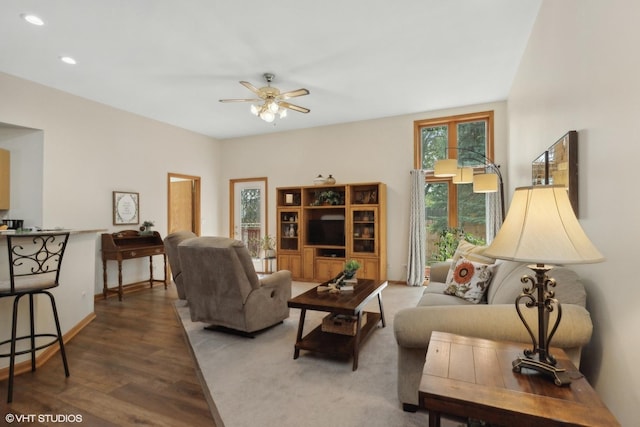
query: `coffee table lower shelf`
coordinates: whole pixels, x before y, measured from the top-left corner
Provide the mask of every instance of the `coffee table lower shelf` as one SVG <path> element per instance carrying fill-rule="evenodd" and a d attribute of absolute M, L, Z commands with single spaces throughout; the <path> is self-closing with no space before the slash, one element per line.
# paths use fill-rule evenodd
<path fill-rule="evenodd" d="M 360 346 L 376 327 L 381 318 L 381 314 L 376 312 L 366 312 L 367 317 L 367 321 L 361 328 L 360 332 L 353 336 L 322 331 L 321 325 L 314 329 L 295 344 L 295 350 L 294 359 L 297 359 L 300 350 L 304 350 L 327 354 L 334 356 L 354 357 L 354 366 L 353 370 L 357 370 L 357 359 Z"/>

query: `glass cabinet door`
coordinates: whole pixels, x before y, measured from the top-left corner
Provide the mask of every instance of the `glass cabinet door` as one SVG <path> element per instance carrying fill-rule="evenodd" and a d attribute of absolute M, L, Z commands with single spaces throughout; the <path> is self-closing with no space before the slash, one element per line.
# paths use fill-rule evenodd
<path fill-rule="evenodd" d="M 299 222 L 300 217 L 299 210 L 289 210 L 283 209 L 279 211 L 278 249 L 284 251 L 288 250 L 297 251 L 299 250 L 300 233 Z"/>
<path fill-rule="evenodd" d="M 377 236 L 377 208 L 352 209 L 352 227 L 351 246 L 352 252 L 356 253 L 369 254 L 373 255 L 377 253 L 377 246 L 376 242 Z"/>

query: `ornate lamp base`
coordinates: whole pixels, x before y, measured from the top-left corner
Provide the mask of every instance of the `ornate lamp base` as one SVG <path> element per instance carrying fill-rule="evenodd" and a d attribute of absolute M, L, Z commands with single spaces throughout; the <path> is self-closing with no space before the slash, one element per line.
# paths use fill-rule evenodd
<path fill-rule="evenodd" d="M 522 283 L 530 283 L 531 287 L 523 289 L 522 293 L 516 299 L 516 310 L 519 316 L 531 338 L 533 347 L 524 351 L 524 357 L 520 356 L 512 362 L 513 372 L 520 372 L 524 368 L 531 369 L 551 377 L 556 385 L 561 386 L 571 384 L 571 379 L 565 369 L 555 367 L 557 361 L 549 352 L 550 342 L 558 327 L 562 314 L 562 307 L 558 300 L 554 298 L 554 292 L 548 288 L 556 286 L 555 280 L 546 275 L 554 267 L 542 264 L 528 265 L 536 273 L 534 277 L 526 275 L 521 278 Z M 538 337 L 537 340 L 532 329 L 521 312 L 520 304 L 524 300 L 527 308 L 536 308 L 538 317 Z M 549 315 L 556 308 L 558 313 L 556 320 L 548 335 Z M 537 356 L 538 360 L 533 359 Z"/>
<path fill-rule="evenodd" d="M 519 357 L 512 362 L 513 371 L 519 373 L 524 368 L 528 368 L 552 377 L 556 385 L 559 386 L 569 385 L 571 383 L 571 379 L 567 371 L 561 368 L 557 368 L 553 365 L 524 357 Z"/>

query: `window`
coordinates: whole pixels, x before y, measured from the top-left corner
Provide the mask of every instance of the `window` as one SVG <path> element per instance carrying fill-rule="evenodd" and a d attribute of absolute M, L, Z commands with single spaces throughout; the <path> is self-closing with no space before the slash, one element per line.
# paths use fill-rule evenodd
<path fill-rule="evenodd" d="M 428 259 L 432 260 L 437 248 L 435 244 L 438 240 L 442 231 L 451 228 L 457 233 L 463 232 L 477 239 L 487 241 L 487 223 L 488 202 L 485 193 L 473 193 L 473 183 L 454 184 L 452 177 L 434 177 L 434 166 L 436 161 L 446 159 L 457 159 L 458 168 L 471 167 L 474 173 L 483 173 L 493 157 L 493 111 L 418 121 L 414 122 L 415 143 L 414 156 L 414 166 L 426 171 L 425 195 Z"/>

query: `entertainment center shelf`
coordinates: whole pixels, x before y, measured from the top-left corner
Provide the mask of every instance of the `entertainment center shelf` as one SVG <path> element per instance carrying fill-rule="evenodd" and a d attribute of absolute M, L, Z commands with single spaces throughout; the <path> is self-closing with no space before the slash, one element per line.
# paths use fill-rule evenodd
<path fill-rule="evenodd" d="M 362 264 L 356 276 L 368 279 L 386 279 L 387 270 L 386 247 L 386 185 L 378 182 L 368 183 L 321 185 L 277 188 L 277 268 L 291 270 L 294 280 L 325 281 L 331 279 L 341 272 L 347 260 L 354 259 Z"/>

